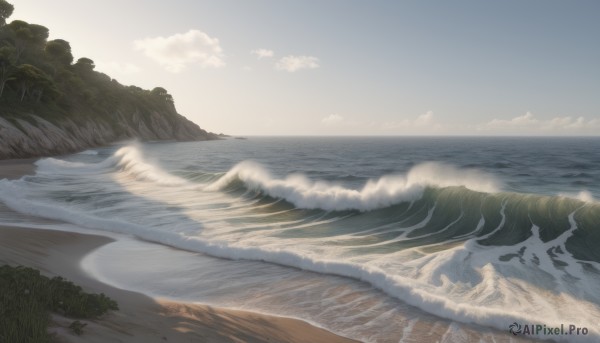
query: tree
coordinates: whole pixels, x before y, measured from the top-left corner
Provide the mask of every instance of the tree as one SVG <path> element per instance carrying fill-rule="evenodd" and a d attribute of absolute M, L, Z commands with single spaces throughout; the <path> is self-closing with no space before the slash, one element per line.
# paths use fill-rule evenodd
<path fill-rule="evenodd" d="M 27 45 L 27 41 L 31 38 L 32 34 L 29 29 L 29 25 L 27 22 L 19 20 L 15 20 L 8 24 L 7 26 L 12 33 L 13 38 L 14 42 L 15 52 L 15 62 L 16 64 L 19 60 Z"/>
<path fill-rule="evenodd" d="M 34 24 L 30 24 L 21 20 L 15 20 L 8 24 L 7 26 L 12 33 L 12 37 L 16 51 L 16 61 L 18 62 L 21 56 L 28 46 L 32 46 L 40 48 L 44 45 L 49 35 L 49 30 L 45 26 Z"/>
<path fill-rule="evenodd" d="M 88 58 L 84 57 L 78 59 L 75 65 L 76 69 L 81 70 L 79 71 L 89 72 L 93 71 L 95 67 L 94 61 Z"/>
<path fill-rule="evenodd" d="M 15 58 L 14 60 L 15 49 L 9 46 L 5 46 L 0 49 L 0 98 L 2 96 L 6 83 L 9 79 L 14 68 L 14 64 Z"/>
<path fill-rule="evenodd" d="M 169 95 L 167 90 L 161 87 L 155 87 L 151 92 L 152 95 L 163 97 L 167 95 Z"/>
<path fill-rule="evenodd" d="M 58 92 L 55 87 L 49 76 L 35 66 L 28 64 L 23 64 L 18 66 L 14 79 L 16 80 L 17 88 L 20 94 L 20 102 L 24 100 L 26 95 L 33 97 L 38 103 L 41 99 L 46 89 L 53 93 Z"/>
<path fill-rule="evenodd" d="M 174 102 L 172 95 L 169 94 L 167 90 L 161 87 L 155 87 L 150 93 L 151 95 L 160 99 L 170 104 L 173 104 Z"/>
<path fill-rule="evenodd" d="M 48 42 L 47 43 L 44 50 L 47 55 L 55 62 L 65 66 L 70 65 L 73 61 L 73 56 L 71 50 L 70 44 L 66 41 L 61 39 L 56 39 Z"/>
<path fill-rule="evenodd" d="M 44 26 L 36 24 L 29 24 L 28 29 L 30 32 L 29 40 L 28 43 L 40 46 L 40 47 L 44 45 L 46 41 L 49 36 L 49 29 Z"/>
<path fill-rule="evenodd" d="M 15 31 L 20 29 L 27 28 L 29 25 L 30 24 L 22 20 L 13 20 L 12 22 L 7 25 L 11 30 Z M 3 0 L 0 0 L 1 1 Z"/>
<path fill-rule="evenodd" d="M 6 19 L 8 19 L 12 14 L 14 10 L 14 6 L 4 0 L 0 0 L 0 27 L 4 26 L 6 23 Z"/>

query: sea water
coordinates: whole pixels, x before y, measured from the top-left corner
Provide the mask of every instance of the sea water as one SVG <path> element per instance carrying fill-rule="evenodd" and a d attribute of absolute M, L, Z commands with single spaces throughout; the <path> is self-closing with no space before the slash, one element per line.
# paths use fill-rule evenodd
<path fill-rule="evenodd" d="M 233 139 L 184 143 L 126 143 L 62 157 L 39 159 L 35 175 L 12 181 L 0 180 L 0 201 L 7 210 L 0 212 L 0 223 L 37 226 L 45 218 L 64 223 L 63 228 L 93 229 L 117 235 L 118 240 L 93 252 L 82 262 L 85 269 L 106 283 L 160 297 L 299 318 L 345 336 L 371 342 L 424 341 L 551 339 L 559 341 L 598 341 L 600 332 L 596 327 L 600 314 L 600 202 L 600 138 L 487 138 L 251 137 L 246 140 Z M 586 335 L 548 335 L 546 330 L 524 335 L 526 325 L 586 328 Z M 516 336 L 508 332 L 511 325 L 520 326 Z"/>

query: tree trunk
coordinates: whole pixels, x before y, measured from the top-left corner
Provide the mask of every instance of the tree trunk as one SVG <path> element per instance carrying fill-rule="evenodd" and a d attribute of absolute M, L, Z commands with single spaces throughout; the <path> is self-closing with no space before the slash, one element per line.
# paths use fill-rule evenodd
<path fill-rule="evenodd" d="M 19 60 L 26 47 L 25 43 L 19 40 L 18 39 L 15 43 L 15 65 L 18 65 Z"/>
<path fill-rule="evenodd" d="M 0 68 L 0 98 L 2 97 L 6 82 L 7 82 L 9 74 L 8 69 L 4 63 L 2 63 L 2 68 Z"/>
<path fill-rule="evenodd" d="M 23 102 L 25 96 L 27 91 L 27 88 L 24 86 L 22 86 L 20 87 L 21 93 L 20 101 Z"/>
<path fill-rule="evenodd" d="M 36 99 L 36 103 L 39 103 L 40 102 L 43 95 L 43 89 L 38 89 L 40 90 L 36 90 L 36 95 L 37 95 Z"/>

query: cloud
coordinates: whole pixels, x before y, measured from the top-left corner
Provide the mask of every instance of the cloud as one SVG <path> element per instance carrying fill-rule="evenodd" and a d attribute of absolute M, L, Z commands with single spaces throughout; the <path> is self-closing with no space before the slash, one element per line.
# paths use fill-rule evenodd
<path fill-rule="evenodd" d="M 251 51 L 251 55 L 252 54 L 256 55 L 258 59 L 266 58 L 270 58 L 274 56 L 274 51 L 266 49 L 258 49 Z"/>
<path fill-rule="evenodd" d="M 178 33 L 168 37 L 160 37 L 148 38 L 134 41 L 134 46 L 135 50 L 141 51 L 148 57 L 152 59 L 164 67 L 168 71 L 175 73 L 181 72 L 189 64 L 195 63 L 204 68 L 217 68 L 225 66 L 223 51 L 217 38 L 212 38 L 205 33 L 198 30 L 191 30 L 185 33 Z"/>
<path fill-rule="evenodd" d="M 596 119 L 587 120 L 581 116 L 576 118 L 571 116 L 557 117 L 545 120 L 536 118 L 530 111 L 524 115 L 515 117 L 508 120 L 498 119 L 494 119 L 486 123 L 479 126 L 478 129 L 484 131 L 495 131 L 499 133 L 528 133 L 532 134 L 537 133 L 568 133 L 590 131 L 600 129 L 600 120 Z"/>
<path fill-rule="evenodd" d="M 295 72 L 299 70 L 306 69 L 314 69 L 319 68 L 319 59 L 315 57 L 311 56 L 296 56 L 290 55 L 280 59 L 275 65 L 275 69 L 283 71 L 291 72 Z"/>
<path fill-rule="evenodd" d="M 543 123 L 542 129 L 549 130 L 565 129 L 569 130 L 573 129 L 577 130 L 587 128 L 599 127 L 600 121 L 596 119 L 586 121 L 584 117 L 573 118 L 573 117 L 568 116 L 566 117 L 556 117 L 548 121 Z"/>
<path fill-rule="evenodd" d="M 114 61 L 105 62 L 103 61 L 95 61 L 96 69 L 105 72 L 110 75 L 111 73 L 122 74 L 133 74 L 141 72 L 141 68 L 131 63 L 121 63 Z"/>
<path fill-rule="evenodd" d="M 483 126 L 484 127 L 490 129 L 506 128 L 525 127 L 531 127 L 540 124 L 538 120 L 534 118 L 533 114 L 530 112 L 528 112 L 524 115 L 515 117 L 509 120 L 494 119 Z"/>
<path fill-rule="evenodd" d="M 344 119 L 343 117 L 337 114 L 332 114 L 328 116 L 323 118 L 321 121 L 322 123 L 327 125 L 332 124 L 339 123 L 343 121 Z"/>
<path fill-rule="evenodd" d="M 427 112 L 423 114 L 418 116 L 412 123 L 414 126 L 420 126 L 418 127 L 425 126 L 429 126 L 433 124 L 433 120 L 434 120 L 432 111 L 427 111 Z"/>
<path fill-rule="evenodd" d="M 442 125 L 435 120 L 434 116 L 433 111 L 428 111 L 418 116 L 414 119 L 405 119 L 398 121 L 389 122 L 383 123 L 382 127 L 384 130 L 405 131 L 409 131 L 412 133 L 423 133 L 433 131 L 438 131 L 442 129 Z"/>

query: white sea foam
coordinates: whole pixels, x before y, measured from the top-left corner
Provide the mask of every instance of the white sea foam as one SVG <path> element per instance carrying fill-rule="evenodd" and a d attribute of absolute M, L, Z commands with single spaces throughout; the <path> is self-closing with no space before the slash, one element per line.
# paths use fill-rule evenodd
<path fill-rule="evenodd" d="M 119 149 L 114 155 L 116 159 L 116 166 L 133 177 L 139 180 L 143 180 L 155 182 L 164 185 L 172 186 L 179 185 L 185 185 L 189 183 L 184 179 L 170 174 L 166 172 L 155 163 L 150 163 L 145 160 L 137 146 L 127 146 Z"/>
<path fill-rule="evenodd" d="M 98 151 L 94 150 L 84 150 L 86 151 L 82 151 L 77 154 L 81 155 L 98 155 Z"/>
<path fill-rule="evenodd" d="M 405 253 L 417 256 L 409 260 L 399 260 L 400 254 L 369 256 L 353 259 L 351 254 L 340 255 L 340 246 L 314 246 L 315 250 L 303 250 L 301 238 L 272 237 L 259 230 L 250 230 L 256 221 L 243 222 L 244 214 L 239 203 L 223 203 L 209 208 L 207 199 L 222 196 L 218 191 L 239 180 L 248 188 L 257 190 L 274 197 L 285 199 L 298 207 L 331 210 L 347 209 L 370 210 L 420 198 L 426 187 L 462 186 L 481 192 L 497 192 L 501 185 L 491 176 L 476 170 L 465 170 L 439 163 L 426 163 L 415 166 L 405 175 L 387 176 L 369 182 L 359 191 L 329 183 L 312 180 L 297 174 L 281 179 L 274 178 L 262 165 L 249 162 L 240 163 L 217 181 L 203 188 L 164 171 L 157 164 L 149 163 L 135 146 L 121 148 L 110 158 L 96 165 L 47 159 L 38 162 L 38 173 L 74 174 L 68 184 L 33 186 L 24 181 L 0 181 L 0 201 L 17 212 L 63 221 L 85 227 L 137 236 L 143 239 L 191 251 L 203 252 L 217 257 L 263 261 L 366 281 L 390 295 L 439 316 L 466 323 L 474 323 L 506 330 L 506 324 L 514 321 L 553 324 L 570 317 L 551 310 L 561 304 L 575 304 L 565 312 L 587 324 L 598 312 L 594 302 L 571 295 L 582 289 L 585 296 L 596 294 L 595 279 L 581 271 L 581 265 L 566 251 L 565 242 L 577 228 L 573 213 L 568 217 L 572 228 L 551 242 L 541 242 L 540 229 L 533 225 L 531 237 L 521 245 L 530 247 L 522 255 L 523 265 L 518 261 L 499 262 L 499 257 L 514 253 L 522 246 L 481 247 L 474 239 L 450 249 L 428 253 L 407 249 Z M 113 203 L 114 208 L 102 208 L 102 214 L 98 214 L 97 204 L 39 196 L 44 191 L 60 193 L 66 197 L 78 190 L 83 179 L 77 174 L 106 173 L 106 177 L 97 180 L 106 192 L 110 180 L 125 179 L 131 188 L 124 187 L 126 201 Z M 236 213 L 235 226 L 216 223 L 211 235 L 205 235 L 201 229 L 204 218 L 231 218 Z M 567 267 L 555 268 L 546 251 L 558 247 L 564 252 L 554 259 L 566 263 Z M 171 210 L 165 219 L 160 209 L 166 205 L 176 204 L 178 209 L 185 209 L 184 217 Z M 565 285 L 569 277 L 578 277 L 584 285 L 569 292 Z M 498 212 L 502 220 L 489 236 L 504 227 L 507 215 L 504 202 Z M 284 223 L 297 227 L 293 220 L 265 224 L 259 228 L 275 227 Z M 189 222 L 179 222 L 182 217 L 200 228 L 193 232 L 183 229 Z M 429 216 L 412 226 L 427 225 L 435 209 L 429 208 Z M 556 281 L 560 284 L 554 289 L 535 286 Z M 483 216 L 471 230 L 477 231 L 486 223 Z M 590 328 L 590 341 L 599 338 L 597 330 Z M 243 228 L 248 234 L 238 234 L 234 228 Z M 171 203 L 166 200 L 172 197 L 183 198 Z M 582 314 L 572 314 L 584 307 Z M 166 225 L 153 225 L 159 220 Z M 101 195 L 111 198 L 109 191 Z M 364 242 L 358 248 L 369 247 Z M 195 204 L 186 208 L 183 203 Z M 553 298 L 552 291 L 560 293 Z"/>
<path fill-rule="evenodd" d="M 149 163 L 143 156 L 138 146 L 134 144 L 119 149 L 110 157 L 98 163 L 92 163 L 74 162 L 51 158 L 45 158 L 37 161 L 35 164 L 39 167 L 38 172 L 45 174 L 53 173 L 62 174 L 86 174 L 92 172 L 104 172 L 110 167 L 128 175 L 132 178 L 141 181 L 148 181 L 167 186 L 181 185 L 185 185 L 189 184 L 187 180 L 170 174 L 165 171 L 156 163 Z"/>
<path fill-rule="evenodd" d="M 287 200 L 299 208 L 333 210 L 357 210 L 366 211 L 386 207 L 403 202 L 410 202 L 420 199 L 426 186 L 438 187 L 463 186 L 472 190 L 483 192 L 497 192 L 500 188 L 500 182 L 490 175 L 477 170 L 471 169 L 462 170 L 450 165 L 434 162 L 423 163 L 414 167 L 405 175 L 388 175 L 375 180 L 369 180 L 361 190 L 350 189 L 323 181 L 312 181 L 300 174 L 292 174 L 283 179 L 274 178 L 265 167 L 255 162 L 245 161 L 235 166 L 218 180 L 204 189 L 208 191 L 216 191 L 224 189 L 236 180 L 241 180 L 248 188 L 264 192 L 270 196 Z"/>
<path fill-rule="evenodd" d="M 514 321 L 538 323 L 540 319 L 536 312 L 530 314 L 516 306 L 511 309 L 503 307 L 485 306 L 474 304 L 461 298 L 455 299 L 437 291 L 430 280 L 426 283 L 412 277 L 399 274 L 391 274 L 377 265 L 338 260 L 333 256 L 305 255 L 298 251 L 284 250 L 278 247 L 246 245 L 242 242 L 229 242 L 217 240 L 207 240 L 199 236 L 189 236 L 179 232 L 166 231 L 129 222 L 116 218 L 101 218 L 89 213 L 83 213 L 76 209 L 23 198 L 19 183 L 3 180 L 0 184 L 0 200 L 14 210 L 31 215 L 64 221 L 85 227 L 132 235 L 151 241 L 191 251 L 203 252 L 216 257 L 270 262 L 325 274 L 339 275 L 365 281 L 391 295 L 423 310 L 441 317 L 465 323 L 473 323 L 505 330 L 505 324 Z M 435 255 L 435 261 L 428 257 L 428 269 L 421 269 L 425 275 L 438 275 L 442 287 L 446 288 L 452 284 L 447 278 L 456 275 L 454 269 L 456 265 L 463 265 L 468 253 L 460 248 Z M 487 287 L 487 283 L 497 279 L 497 272 L 488 265 L 483 265 L 481 271 L 486 282 L 479 287 Z M 557 317 L 545 317 L 544 323 L 555 324 L 561 319 Z M 599 337 L 597 332 L 590 328 L 590 334 L 585 338 L 594 339 Z M 567 234 L 560 238 L 561 245 Z M 545 262 L 543 268 L 548 266 Z"/>
<path fill-rule="evenodd" d="M 72 162 L 53 158 L 49 157 L 50 158 L 44 158 L 39 160 L 34 163 L 37 166 L 42 170 L 38 170 L 38 172 L 42 171 L 48 173 L 58 172 L 65 171 L 71 169 L 89 169 L 90 165 L 82 162 Z"/>
<path fill-rule="evenodd" d="M 245 161 L 238 164 L 216 181 L 202 188 L 205 191 L 221 191 L 236 180 L 244 181 L 245 186 L 250 189 L 263 192 L 272 197 L 284 199 L 299 208 L 333 210 L 354 210 L 367 211 L 386 207 L 403 202 L 410 202 L 420 199 L 426 186 L 438 187 L 463 186 L 472 190 L 483 192 L 498 192 L 502 184 L 491 175 L 475 169 L 460 169 L 451 165 L 434 162 L 423 163 L 414 167 L 405 175 L 387 175 L 375 180 L 370 180 L 359 190 L 346 188 L 329 182 L 311 180 L 301 174 L 291 174 L 283 179 L 277 179 L 261 164 L 250 161 Z M 164 171 L 158 164 L 146 161 L 137 145 L 129 145 L 118 150 L 109 158 L 99 163 L 91 164 L 72 162 L 48 158 L 36 162 L 43 172 L 58 173 L 73 173 L 99 171 L 109 167 L 117 168 L 131 177 L 141 181 L 148 181 L 167 186 L 193 186 L 189 181 Z"/>
<path fill-rule="evenodd" d="M 589 191 L 585 190 L 584 190 L 577 193 L 560 193 L 559 196 L 561 196 L 579 200 L 588 203 L 598 203 L 598 202 Z"/>

